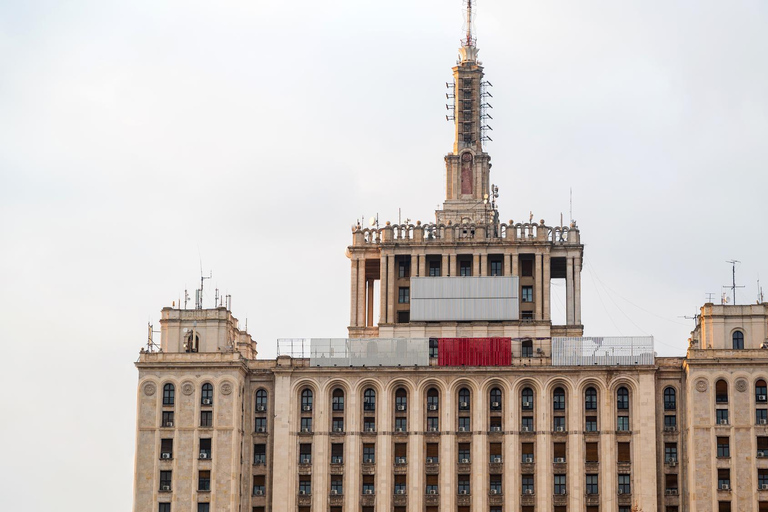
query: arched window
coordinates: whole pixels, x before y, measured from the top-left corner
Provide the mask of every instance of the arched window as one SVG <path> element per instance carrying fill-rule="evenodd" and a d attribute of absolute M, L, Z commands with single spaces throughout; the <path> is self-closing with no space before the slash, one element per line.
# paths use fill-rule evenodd
<path fill-rule="evenodd" d="M 597 410 L 597 393 L 594 387 L 588 387 L 585 392 L 585 410 Z"/>
<path fill-rule="evenodd" d="M 755 394 L 756 402 L 760 403 L 764 403 L 768 402 L 768 396 L 766 384 L 766 381 L 761 379 L 756 382 L 755 387 Z"/>
<path fill-rule="evenodd" d="M 629 409 L 629 395 L 628 391 L 626 387 L 622 386 L 617 391 L 617 409 L 621 410 L 625 410 Z"/>
<path fill-rule="evenodd" d="M 313 392 L 309 389 L 304 389 L 301 394 L 301 400 L 302 410 L 307 412 L 312 411 L 313 399 Z"/>
<path fill-rule="evenodd" d="M 185 352 L 190 353 L 194 353 L 198 352 L 199 344 L 199 336 L 195 331 L 191 331 L 185 336 L 184 347 Z"/>
<path fill-rule="evenodd" d="M 344 411 L 344 394 L 343 390 L 337 388 L 333 391 L 332 396 L 332 410 L 336 412 Z"/>
<path fill-rule="evenodd" d="M 715 388 L 716 392 L 716 403 L 727 404 L 728 402 L 728 385 L 726 381 L 721 379 L 717 381 Z"/>
<path fill-rule="evenodd" d="M 732 339 L 732 348 L 735 350 L 740 350 L 744 349 L 744 335 L 742 331 L 737 330 L 733 332 Z"/>
<path fill-rule="evenodd" d="M 175 397 L 175 386 L 170 383 L 166 383 L 163 388 L 163 406 L 170 406 L 174 405 Z"/>
<path fill-rule="evenodd" d="M 439 391 L 435 388 L 430 388 L 427 392 L 427 411 L 437 411 L 439 408 Z"/>
<path fill-rule="evenodd" d="M 496 387 L 491 389 L 490 394 L 490 409 L 493 411 L 500 411 L 502 408 L 502 393 L 500 389 Z"/>
<path fill-rule="evenodd" d="M 521 404 L 522 410 L 534 410 L 534 394 L 532 388 L 526 388 L 522 390 L 521 397 Z"/>
<path fill-rule="evenodd" d="M 676 410 L 676 390 L 672 387 L 668 387 L 664 389 L 663 399 L 664 403 L 664 410 Z"/>
<path fill-rule="evenodd" d="M 470 391 L 466 388 L 461 388 L 458 393 L 459 409 L 461 411 L 466 411 L 470 409 Z"/>
<path fill-rule="evenodd" d="M 212 405 L 213 401 L 213 385 L 209 383 L 205 383 L 202 387 L 201 392 L 201 405 Z"/>
<path fill-rule="evenodd" d="M 259 389 L 256 393 L 256 399 L 255 404 L 257 412 L 265 412 L 267 409 L 267 392 L 263 389 Z"/>
<path fill-rule="evenodd" d="M 407 391 L 403 388 L 397 388 L 395 395 L 395 399 L 396 411 L 402 412 L 407 410 Z"/>
<path fill-rule="evenodd" d="M 559 387 L 554 390 L 553 395 L 553 410 L 565 410 L 565 393 L 563 388 Z"/>
<path fill-rule="evenodd" d="M 376 394 L 375 390 L 371 388 L 367 388 L 364 392 L 363 398 L 364 398 L 363 402 L 364 406 L 364 411 L 375 411 L 376 398 Z"/>

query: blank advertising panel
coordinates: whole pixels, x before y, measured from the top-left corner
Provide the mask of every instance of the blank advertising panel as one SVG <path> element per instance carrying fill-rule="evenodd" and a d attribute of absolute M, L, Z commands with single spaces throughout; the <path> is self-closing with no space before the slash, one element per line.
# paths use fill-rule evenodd
<path fill-rule="evenodd" d="M 513 276 L 503 277 L 497 276 L 470 277 L 411 277 L 410 299 L 411 303 L 410 321 L 511 321 L 519 319 L 518 278 Z"/>

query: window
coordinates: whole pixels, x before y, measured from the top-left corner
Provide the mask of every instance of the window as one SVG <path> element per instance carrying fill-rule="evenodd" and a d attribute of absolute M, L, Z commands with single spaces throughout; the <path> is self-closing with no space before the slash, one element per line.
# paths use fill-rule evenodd
<path fill-rule="evenodd" d="M 617 409 L 621 410 L 625 410 L 629 409 L 629 394 L 627 388 L 622 386 L 618 389 L 617 394 Z"/>
<path fill-rule="evenodd" d="M 585 392 L 585 410 L 597 410 L 597 393 L 594 387 L 589 387 Z"/>
<path fill-rule="evenodd" d="M 210 504 L 208 503 L 198 503 L 197 506 L 197 512 L 210 512 Z"/>
<path fill-rule="evenodd" d="M 267 431 L 267 418 L 263 417 L 257 417 L 254 421 L 255 432 L 258 433 L 266 433 Z"/>
<path fill-rule="evenodd" d="M 728 409 L 716 409 L 716 420 L 718 425 L 728 425 L 729 422 L 729 418 Z"/>
<path fill-rule="evenodd" d="M 341 478 L 339 477 L 333 477 L 331 481 L 331 493 L 334 494 L 339 494 L 339 495 L 343 494 L 343 482 Z"/>
<path fill-rule="evenodd" d="M 159 506 L 158 511 L 161 512 L 171 512 L 171 504 L 169 503 L 159 503 Z"/>
<path fill-rule="evenodd" d="M 553 443 L 553 463 L 566 463 L 566 443 L 562 442 Z"/>
<path fill-rule="evenodd" d="M 533 255 L 526 255 L 520 257 L 521 277 L 533 277 Z"/>
<path fill-rule="evenodd" d="M 459 417 L 458 420 L 458 428 L 460 432 L 469 432 L 471 431 L 470 422 L 470 418 L 468 417 Z"/>
<path fill-rule="evenodd" d="M 438 410 L 439 406 L 439 395 L 438 391 L 434 388 L 430 388 L 427 392 L 427 411 L 434 411 Z"/>
<path fill-rule="evenodd" d="M 766 381 L 761 379 L 756 382 L 755 387 L 755 398 L 756 402 L 760 403 L 764 403 L 768 402 L 768 393 L 766 383 Z"/>
<path fill-rule="evenodd" d="M 459 260 L 459 275 L 463 277 L 472 275 L 472 264 L 471 260 Z"/>
<path fill-rule="evenodd" d="M 534 443 L 521 443 L 521 463 L 534 463 Z"/>
<path fill-rule="evenodd" d="M 530 474 L 523 474 L 521 480 L 522 490 L 523 494 L 534 494 L 534 475 Z"/>
<path fill-rule="evenodd" d="M 266 444 L 254 444 L 254 464 L 266 464 Z"/>
<path fill-rule="evenodd" d="M 627 416 L 618 416 L 617 419 L 617 431 L 625 432 L 630 430 L 629 421 L 629 417 Z"/>
<path fill-rule="evenodd" d="M 264 475 L 257 475 L 253 477 L 253 496 L 263 496 L 265 493 L 265 489 L 266 479 Z"/>
<path fill-rule="evenodd" d="M 212 444 L 212 440 L 209 438 L 200 438 L 200 448 L 199 459 L 210 459 L 212 456 L 212 452 L 211 448 Z"/>
<path fill-rule="evenodd" d="M 562 388 L 559 387 L 554 390 L 553 395 L 553 410 L 565 410 L 565 394 Z"/>
<path fill-rule="evenodd" d="M 533 312 L 531 311 L 522 311 L 521 314 L 521 320 L 524 321 L 533 320 Z M 528 353 L 527 357 L 532 357 L 532 350 Z M 526 357 L 525 355 L 522 357 Z"/>
<path fill-rule="evenodd" d="M 427 420 L 427 428 L 429 432 L 435 432 L 439 431 L 439 418 L 437 417 L 428 417 Z"/>
<path fill-rule="evenodd" d="M 533 417 L 528 416 L 530 417 L 522 417 L 521 420 L 521 430 L 524 432 L 533 432 L 534 430 Z"/>
<path fill-rule="evenodd" d="M 458 394 L 459 408 L 460 411 L 468 411 L 470 408 L 470 391 L 466 388 L 460 389 Z"/>
<path fill-rule="evenodd" d="M 676 410 L 676 393 L 675 389 L 671 387 L 664 388 L 663 398 L 664 408 L 666 410 Z"/>
<path fill-rule="evenodd" d="M 401 279 L 402 278 L 410 277 L 410 261 L 401 260 L 399 261 L 398 270 L 398 275 Z"/>
<path fill-rule="evenodd" d="M 209 383 L 205 383 L 202 387 L 201 392 L 201 405 L 213 405 L 213 385 Z"/>
<path fill-rule="evenodd" d="M 301 394 L 301 399 L 302 411 L 307 412 L 311 411 L 313 403 L 313 395 L 312 391 L 308 389 L 304 389 Z"/>
<path fill-rule="evenodd" d="M 371 443 L 365 443 L 363 446 L 363 463 L 370 464 L 375 463 L 375 445 Z"/>
<path fill-rule="evenodd" d="M 618 448 L 617 459 L 618 462 L 626 464 L 631 462 L 631 446 L 629 442 L 621 442 L 617 443 Z"/>
<path fill-rule="evenodd" d="M 718 472 L 718 489 L 725 490 L 730 489 L 730 470 L 727 468 L 721 468 L 717 470 Z"/>
<path fill-rule="evenodd" d="M 398 311 L 397 314 L 397 323 L 409 323 L 410 319 L 410 312 L 408 311 Z"/>
<path fill-rule="evenodd" d="M 531 286 L 522 286 L 521 291 L 521 302 L 525 303 L 529 303 L 533 302 L 533 287 Z"/>
<path fill-rule="evenodd" d="M 162 427 L 164 427 L 169 428 L 174 426 L 174 412 L 172 411 L 163 411 L 162 414 Z"/>
<path fill-rule="evenodd" d="M 368 388 L 364 392 L 364 396 L 363 405 L 364 411 L 375 411 L 376 398 L 376 394 L 374 389 Z"/>
<path fill-rule="evenodd" d="M 265 412 L 267 409 L 267 393 L 265 389 L 261 389 L 256 392 L 256 399 L 255 404 L 257 412 Z"/>
<path fill-rule="evenodd" d="M 533 392 L 531 388 L 524 388 L 521 394 L 522 410 L 533 410 L 534 406 L 534 396 Z"/>
<path fill-rule="evenodd" d="M 728 403 L 728 386 L 725 380 L 718 380 L 716 384 L 716 403 Z"/>
<path fill-rule="evenodd" d="M 566 423 L 566 418 L 563 416 L 557 416 L 553 418 L 553 430 L 557 432 L 563 432 L 565 431 Z"/>
<path fill-rule="evenodd" d="M 161 459 L 173 459 L 173 439 L 166 438 L 161 440 Z"/>
<path fill-rule="evenodd" d="M 768 409 L 756 409 L 756 424 L 759 425 L 767 425 L 768 423 Z"/>
<path fill-rule="evenodd" d="M 566 490 L 565 483 L 565 475 L 555 475 L 555 494 L 565 494 Z"/>
<path fill-rule="evenodd" d="M 439 443 L 426 443 L 426 464 L 439 464 Z"/>
<path fill-rule="evenodd" d="M 200 427 L 208 428 L 213 426 L 213 412 L 209 410 L 207 411 L 201 411 L 200 418 Z"/>
<path fill-rule="evenodd" d="M 665 484 L 665 490 L 666 494 L 677 495 L 679 490 L 678 485 L 677 474 L 664 474 Z"/>
<path fill-rule="evenodd" d="M 374 475 L 363 475 L 362 493 L 365 495 L 373 495 L 375 492 L 374 479 Z M 371 510 L 373 509 L 371 506 Z"/>
<path fill-rule="evenodd" d="M 768 469 L 758 469 L 758 489 L 763 490 L 768 489 Z"/>
<path fill-rule="evenodd" d="M 172 471 L 168 470 L 161 470 L 160 473 L 160 477 L 159 482 L 160 486 L 159 491 L 170 491 L 172 483 Z"/>
<path fill-rule="evenodd" d="M 396 412 L 403 412 L 407 410 L 407 395 L 406 390 L 402 388 L 398 388 L 396 392 L 395 397 Z"/>
<path fill-rule="evenodd" d="M 502 276 L 503 272 L 502 269 L 502 261 L 500 260 L 491 260 L 490 263 L 490 275 L 493 276 Z"/>
<path fill-rule="evenodd" d="M 339 433 L 345 432 L 344 431 L 344 419 L 342 418 L 334 418 L 332 421 L 332 432 Z"/>
<path fill-rule="evenodd" d="M 344 447 L 343 443 L 333 443 L 331 446 L 331 464 L 343 464 Z"/>
<path fill-rule="evenodd" d="M 375 432 L 376 430 L 376 425 L 375 418 L 371 417 L 365 417 L 363 423 L 363 427 L 365 432 Z"/>
<path fill-rule="evenodd" d="M 430 263 L 429 261 L 429 276 L 432 277 L 437 277 L 441 276 L 441 271 L 440 262 L 435 261 L 431 261 Z"/>
<path fill-rule="evenodd" d="M 502 408 L 502 394 L 500 388 L 493 388 L 490 392 L 490 411 L 500 411 Z"/>
<path fill-rule="evenodd" d="M 301 420 L 300 424 L 301 428 L 301 432 L 305 433 L 309 433 L 312 432 L 312 417 L 302 417 Z"/>
<path fill-rule="evenodd" d="M 306 495 L 311 495 L 311 476 L 307 475 L 301 475 L 299 482 L 299 494 Z"/>
<path fill-rule="evenodd" d="M 398 299 L 398 303 L 402 304 L 406 304 L 409 303 L 409 288 L 407 287 L 400 287 L 399 290 Z"/>
<path fill-rule="evenodd" d="M 734 350 L 740 350 L 744 349 L 744 335 L 742 331 L 737 330 L 733 332 L 732 339 L 732 346 Z"/>
<path fill-rule="evenodd" d="M 407 418 L 403 417 L 399 417 L 395 419 L 395 428 L 396 432 L 406 432 L 407 430 Z"/>
<path fill-rule="evenodd" d="M 338 412 L 340 411 L 344 411 L 344 392 L 340 389 L 334 389 L 332 397 L 332 411 Z"/>
<path fill-rule="evenodd" d="M 585 461 L 589 463 L 599 462 L 599 458 L 598 443 L 594 442 L 585 443 Z"/>
<path fill-rule="evenodd" d="M 631 510 L 629 506 L 620 506 L 619 508 L 619 512 L 631 512 Z"/>
<path fill-rule="evenodd" d="M 521 357 L 529 357 L 527 358 L 533 357 L 533 347 L 532 340 L 523 340 L 521 344 Z M 532 320 L 532 315 L 530 317 Z"/>
<path fill-rule="evenodd" d="M 430 338 L 429 341 L 429 357 L 432 358 L 437 358 L 439 354 L 438 351 L 438 339 L 436 338 Z"/>
<path fill-rule="evenodd" d="M 173 406 L 175 399 L 175 386 L 170 383 L 166 383 L 163 388 L 163 406 Z"/>
<path fill-rule="evenodd" d="M 717 458 L 729 458 L 730 456 L 729 437 L 717 437 Z"/>
<path fill-rule="evenodd" d="M 210 470 L 200 470 L 198 478 L 198 491 L 210 491 Z"/>
<path fill-rule="evenodd" d="M 731 502 L 729 501 L 722 501 L 718 502 L 718 512 L 731 512 Z"/>
<path fill-rule="evenodd" d="M 458 458 L 457 462 L 465 464 L 470 462 L 470 443 L 459 443 L 458 448 Z"/>
<path fill-rule="evenodd" d="M 438 475 L 426 475 L 426 484 L 425 493 L 428 495 L 438 495 L 439 486 Z"/>
<path fill-rule="evenodd" d="M 394 494 L 406 494 L 406 475 L 395 475 L 394 480 Z"/>
<path fill-rule="evenodd" d="M 490 489 L 491 493 L 496 494 L 502 494 L 502 479 L 501 475 L 490 475 Z"/>
<path fill-rule="evenodd" d="M 598 475 L 596 474 L 586 474 L 586 493 L 589 495 L 595 495 L 599 494 Z"/>
<path fill-rule="evenodd" d="M 668 464 L 672 463 L 676 463 L 678 459 L 677 444 L 675 443 L 665 443 L 665 463 Z"/>
<path fill-rule="evenodd" d="M 631 494 L 630 475 L 624 474 L 620 474 L 618 477 L 618 490 L 619 494 Z"/>
<path fill-rule="evenodd" d="M 676 415 L 665 415 L 664 418 L 664 426 L 665 430 L 674 431 L 676 430 Z"/>
<path fill-rule="evenodd" d="M 458 484 L 458 494 L 470 494 L 470 483 L 469 479 L 467 475 L 459 475 Z"/>
<path fill-rule="evenodd" d="M 585 431 L 588 432 L 597 432 L 598 427 L 597 426 L 597 417 L 595 416 L 587 416 L 585 419 Z"/>

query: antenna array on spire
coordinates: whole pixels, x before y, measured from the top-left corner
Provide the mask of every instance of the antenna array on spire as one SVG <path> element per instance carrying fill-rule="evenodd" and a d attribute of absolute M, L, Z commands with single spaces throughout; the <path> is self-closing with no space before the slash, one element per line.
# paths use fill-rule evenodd
<path fill-rule="evenodd" d="M 469 47 L 471 46 L 475 46 L 476 39 L 473 35 L 473 0 L 464 0 L 466 7 L 466 31 L 465 38 L 461 45 Z"/>

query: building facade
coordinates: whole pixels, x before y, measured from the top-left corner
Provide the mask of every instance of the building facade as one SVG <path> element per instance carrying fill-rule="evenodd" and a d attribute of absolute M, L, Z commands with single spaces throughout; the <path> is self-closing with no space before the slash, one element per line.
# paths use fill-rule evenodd
<path fill-rule="evenodd" d="M 446 160 L 446 198 L 433 223 L 354 227 L 347 255 L 351 261 L 349 338 L 279 340 L 277 359 L 257 359 L 256 343 L 227 308 L 162 309 L 160 350 L 142 350 L 139 361 L 134 499 L 135 512 L 535 512 L 702 512 L 719 511 L 768 512 L 768 304 L 723 306 L 704 304 L 685 357 L 659 358 L 654 355 L 652 338 L 583 338 L 580 279 L 584 246 L 577 225 L 549 226 L 544 222 L 499 221 L 483 134 L 486 86 L 475 40 L 468 29 L 453 76 L 455 142 Z M 552 325 L 550 287 L 553 279 L 564 280 L 567 292 L 565 325 Z"/>

